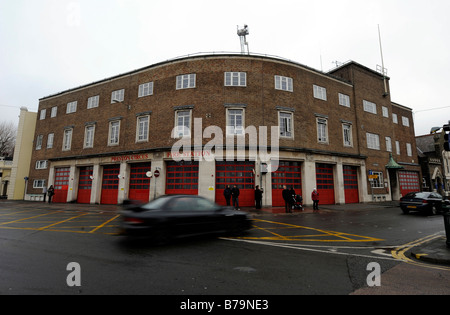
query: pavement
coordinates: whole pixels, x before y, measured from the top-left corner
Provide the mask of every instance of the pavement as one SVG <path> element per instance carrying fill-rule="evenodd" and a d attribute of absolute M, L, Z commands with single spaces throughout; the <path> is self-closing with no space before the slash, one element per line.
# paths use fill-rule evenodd
<path fill-rule="evenodd" d="M 415 243 L 410 252 L 411 257 L 418 260 L 440 265 L 450 265 L 450 248 L 446 244 L 446 237 L 445 233 L 439 233 L 431 237 L 426 238 L 423 242 Z M 352 211 L 363 210 L 375 210 L 385 208 L 395 208 L 399 207 L 399 202 L 383 202 L 337 205 L 323 205 L 319 206 L 319 212 Z M 118 212 L 123 207 L 120 205 L 97 205 L 70 203 L 63 204 L 61 203 L 54 203 L 50 204 L 46 203 L 44 207 L 48 207 L 53 210 L 70 211 L 70 210 L 77 211 L 112 212 Z M 284 207 L 263 207 L 262 209 L 246 208 L 240 209 L 256 215 L 294 215 L 292 216 L 317 213 L 309 206 L 304 206 L 303 210 L 295 210 L 291 213 L 285 213 Z M 9 204 L 15 207 L 19 205 L 26 208 L 32 208 L 45 203 L 39 202 L 0 200 L 0 207 L 7 207 Z"/>

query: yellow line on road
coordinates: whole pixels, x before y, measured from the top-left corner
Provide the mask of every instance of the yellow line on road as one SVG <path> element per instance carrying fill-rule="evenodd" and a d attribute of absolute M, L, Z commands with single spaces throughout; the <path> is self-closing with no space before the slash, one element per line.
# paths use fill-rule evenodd
<path fill-rule="evenodd" d="M 77 216 L 72 217 L 68 219 L 57 222 L 54 223 L 44 227 L 39 228 L 36 230 L 44 230 L 56 225 L 63 224 L 61 223 L 67 222 L 80 217 L 87 215 L 87 213 L 83 213 L 85 214 L 81 214 Z"/>
<path fill-rule="evenodd" d="M 0 223 L 0 226 L 23 221 L 33 219 L 35 218 L 44 216 L 54 214 L 59 212 L 60 211 L 56 211 L 48 213 L 47 213 L 31 217 L 24 218 L 12 221 Z"/>
<path fill-rule="evenodd" d="M 120 216 L 121 215 L 118 215 L 114 217 L 100 225 L 96 227 L 88 233 L 93 233 L 100 229 L 101 228 L 105 226 L 109 223 L 111 222 Z"/>

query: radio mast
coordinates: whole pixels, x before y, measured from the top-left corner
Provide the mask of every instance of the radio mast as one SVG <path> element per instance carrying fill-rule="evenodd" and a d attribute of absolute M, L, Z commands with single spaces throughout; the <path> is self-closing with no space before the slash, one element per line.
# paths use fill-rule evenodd
<path fill-rule="evenodd" d="M 246 39 L 246 36 L 250 34 L 249 33 L 248 25 L 244 25 L 244 28 L 240 29 L 238 25 L 237 28 L 237 33 L 240 38 L 241 48 L 241 54 L 245 54 L 245 46 L 247 46 L 247 54 L 251 54 L 249 52 L 249 45 Z"/>

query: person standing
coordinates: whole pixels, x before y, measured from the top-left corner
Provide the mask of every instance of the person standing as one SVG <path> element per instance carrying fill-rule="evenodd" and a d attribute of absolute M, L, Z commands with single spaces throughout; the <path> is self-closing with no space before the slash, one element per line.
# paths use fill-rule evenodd
<path fill-rule="evenodd" d="M 312 193 L 311 196 L 311 197 L 313 201 L 313 210 L 319 210 L 318 206 L 319 202 L 319 194 L 316 188 L 314 188 Z"/>
<path fill-rule="evenodd" d="M 227 185 L 224 191 L 224 196 L 226 201 L 226 205 L 229 206 L 230 206 L 230 202 L 231 198 L 232 195 L 231 190 L 229 185 Z"/>
<path fill-rule="evenodd" d="M 52 198 L 54 194 L 54 189 L 52 184 L 48 189 L 47 193 L 48 195 L 48 203 L 51 203 L 52 202 Z"/>
<path fill-rule="evenodd" d="M 238 198 L 240 193 L 239 189 L 235 184 L 231 190 L 232 199 L 233 203 L 233 207 L 237 210 L 241 210 L 239 208 L 239 202 Z"/>
<path fill-rule="evenodd" d="M 47 188 L 45 185 L 43 188 L 43 201 L 45 204 L 46 200 L 47 192 Z"/>
<path fill-rule="evenodd" d="M 255 208 L 257 209 L 261 209 L 262 205 L 262 196 L 263 192 L 259 187 L 259 185 L 257 185 L 255 191 L 255 201 L 256 205 Z"/>
<path fill-rule="evenodd" d="M 291 213 L 291 200 L 292 196 L 291 195 L 290 190 L 287 189 L 286 185 L 284 185 L 283 188 L 284 188 L 282 192 L 282 196 L 285 202 L 285 212 L 287 213 Z"/>

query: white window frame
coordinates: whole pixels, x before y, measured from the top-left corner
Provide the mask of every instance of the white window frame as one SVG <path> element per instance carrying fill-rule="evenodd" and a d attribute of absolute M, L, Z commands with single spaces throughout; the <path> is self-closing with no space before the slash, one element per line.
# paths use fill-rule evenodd
<path fill-rule="evenodd" d="M 278 112 L 279 130 L 279 137 L 282 138 L 293 139 L 294 137 L 294 125 L 293 112 L 280 111 Z"/>
<path fill-rule="evenodd" d="M 44 188 L 45 186 L 45 184 L 46 180 L 44 179 L 38 179 L 33 181 L 33 188 L 36 189 Z"/>
<path fill-rule="evenodd" d="M 225 72 L 224 77 L 225 75 L 224 81 L 224 85 L 230 87 L 230 86 L 241 87 L 246 87 L 247 85 L 247 73 L 245 72 Z"/>
<path fill-rule="evenodd" d="M 95 124 L 85 125 L 85 135 L 84 137 L 83 148 L 93 148 L 94 146 L 95 128 Z"/>
<path fill-rule="evenodd" d="M 402 125 L 406 127 L 410 127 L 409 120 L 409 118 L 407 117 L 402 116 Z"/>
<path fill-rule="evenodd" d="M 292 78 L 283 76 L 275 75 L 274 79 L 275 81 L 275 89 L 284 91 L 293 92 L 293 80 Z"/>
<path fill-rule="evenodd" d="M 75 101 L 67 103 L 66 114 L 75 113 L 77 110 L 77 101 Z"/>
<path fill-rule="evenodd" d="M 47 149 L 51 149 L 53 148 L 54 140 L 54 133 L 50 133 L 48 134 L 47 143 Z"/>
<path fill-rule="evenodd" d="M 322 117 L 318 117 L 316 118 L 317 132 L 317 141 L 320 143 L 324 144 L 328 144 L 329 143 L 328 130 L 328 119 Z"/>
<path fill-rule="evenodd" d="M 46 117 L 46 109 L 42 109 L 40 112 L 40 120 L 44 120 Z"/>
<path fill-rule="evenodd" d="M 350 107 L 350 96 L 349 96 L 345 94 L 339 93 L 339 105 L 346 107 Z"/>
<path fill-rule="evenodd" d="M 353 139 L 352 124 L 348 123 L 344 123 L 342 124 L 343 136 L 343 143 L 344 147 L 353 147 Z"/>
<path fill-rule="evenodd" d="M 39 170 L 43 169 L 47 169 L 48 167 L 48 160 L 38 160 L 35 165 L 35 169 Z"/>
<path fill-rule="evenodd" d="M 88 98 L 87 109 L 90 109 L 95 108 L 99 106 L 99 95 L 95 95 L 97 96 L 93 96 Z"/>
<path fill-rule="evenodd" d="M 383 174 L 382 172 L 378 172 L 374 171 L 373 174 L 373 175 L 377 175 L 379 176 L 375 179 L 372 179 L 371 182 L 371 187 L 374 188 L 384 188 L 384 183 Z"/>
<path fill-rule="evenodd" d="M 245 135 L 245 109 L 243 108 L 236 108 L 230 107 L 232 108 L 227 108 L 226 113 L 226 132 L 227 136 L 241 136 Z M 239 126 L 239 119 L 241 123 Z"/>
<path fill-rule="evenodd" d="M 400 142 L 398 141 L 396 141 L 396 154 L 399 155 L 401 154 L 400 147 Z"/>
<path fill-rule="evenodd" d="M 375 103 L 364 100 L 363 99 L 363 103 L 364 111 L 367 112 L 374 114 L 377 114 L 377 105 Z"/>
<path fill-rule="evenodd" d="M 36 141 L 36 148 L 34 149 L 39 150 L 41 150 L 42 149 L 43 135 L 38 135 Z"/>
<path fill-rule="evenodd" d="M 63 136 L 63 142 L 62 151 L 67 151 L 71 150 L 72 139 L 73 133 L 73 128 L 66 128 L 68 129 L 64 129 Z"/>
<path fill-rule="evenodd" d="M 192 112 L 192 110 L 190 109 L 181 109 L 183 110 L 179 110 L 175 111 L 175 120 L 173 132 L 174 132 L 173 136 L 174 138 L 191 137 Z M 180 118 L 182 121 L 180 126 L 179 124 Z"/>
<path fill-rule="evenodd" d="M 120 129 L 121 121 L 119 120 L 112 120 L 114 121 L 110 121 L 109 125 L 108 142 L 108 146 L 115 146 L 119 145 L 120 141 Z"/>
<path fill-rule="evenodd" d="M 152 82 L 148 82 L 139 85 L 138 94 L 138 96 L 139 98 L 147 96 L 153 95 L 154 83 Z"/>
<path fill-rule="evenodd" d="M 386 151 L 388 152 L 392 152 L 392 141 L 390 137 L 385 137 L 386 147 Z"/>
<path fill-rule="evenodd" d="M 115 103 L 115 101 L 119 102 L 123 102 L 124 101 L 125 89 L 119 89 L 121 90 L 116 90 L 111 93 L 111 104 Z"/>
<path fill-rule="evenodd" d="M 51 108 L 51 118 L 53 118 L 57 116 L 57 111 L 58 107 L 56 106 L 55 106 Z"/>
<path fill-rule="evenodd" d="M 192 88 L 196 88 L 196 75 L 195 73 L 193 74 L 188 74 L 180 75 L 176 77 L 176 90 L 187 89 Z"/>
<path fill-rule="evenodd" d="M 412 157 L 412 147 L 411 143 L 406 143 L 407 156 Z"/>
<path fill-rule="evenodd" d="M 327 101 L 327 92 L 326 88 L 317 85 L 313 85 L 313 92 L 314 98 L 322 100 Z"/>
<path fill-rule="evenodd" d="M 136 142 L 148 142 L 149 136 L 149 131 L 150 115 L 143 115 L 137 117 L 136 134 Z"/>
<path fill-rule="evenodd" d="M 398 115 L 394 113 L 392 113 L 393 123 L 398 124 Z"/>
<path fill-rule="evenodd" d="M 368 133 L 368 132 L 366 133 L 367 147 L 368 149 L 379 150 L 380 150 L 380 141 L 379 136 L 378 134 Z"/>

